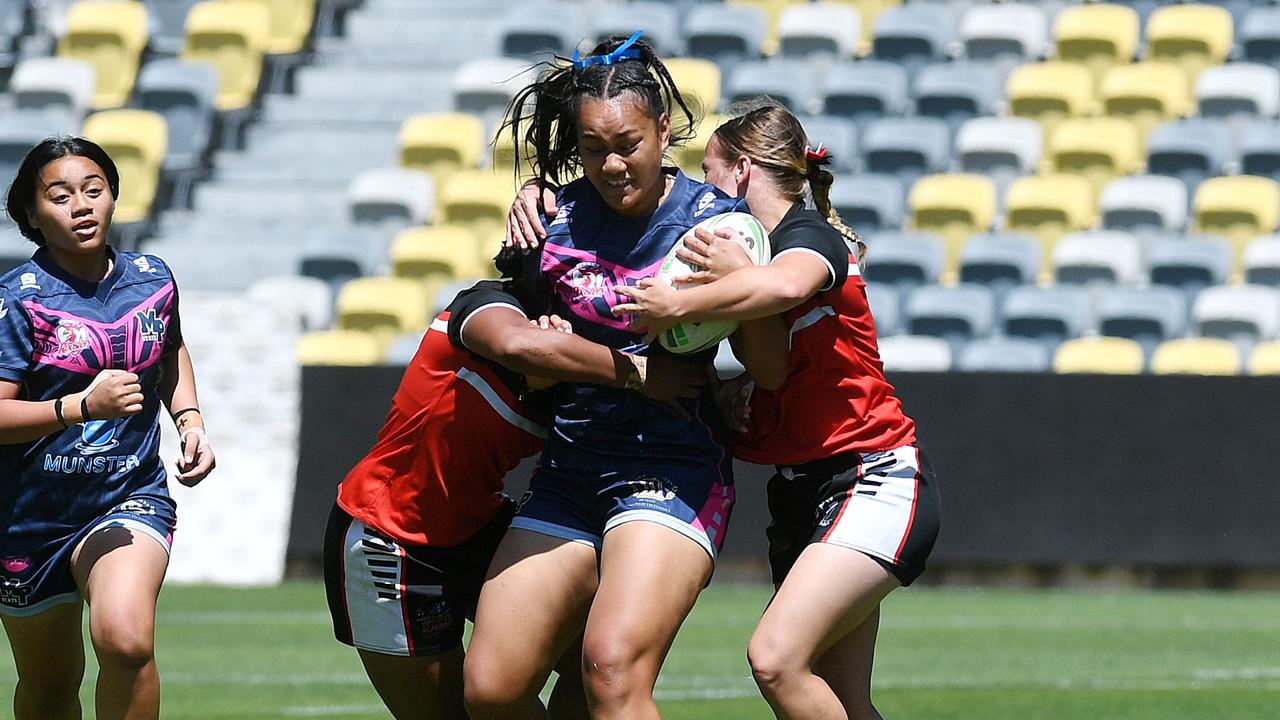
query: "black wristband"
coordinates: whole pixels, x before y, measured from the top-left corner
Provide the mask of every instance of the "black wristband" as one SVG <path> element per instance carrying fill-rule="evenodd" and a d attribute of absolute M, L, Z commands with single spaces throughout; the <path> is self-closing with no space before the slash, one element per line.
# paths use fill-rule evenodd
<path fill-rule="evenodd" d="M 65 418 L 63 412 L 63 398 L 59 397 L 54 400 L 54 405 L 53 405 L 56 417 L 58 421 L 65 429 L 70 427 Z"/>
<path fill-rule="evenodd" d="M 87 395 L 81 398 L 80 404 L 80 408 L 82 413 L 82 422 L 89 422 L 91 419 L 88 408 L 87 401 Z"/>
<path fill-rule="evenodd" d="M 181 416 L 187 413 L 193 412 L 200 413 L 200 409 L 197 407 L 188 407 L 179 410 L 171 414 L 171 419 L 176 423 Z"/>

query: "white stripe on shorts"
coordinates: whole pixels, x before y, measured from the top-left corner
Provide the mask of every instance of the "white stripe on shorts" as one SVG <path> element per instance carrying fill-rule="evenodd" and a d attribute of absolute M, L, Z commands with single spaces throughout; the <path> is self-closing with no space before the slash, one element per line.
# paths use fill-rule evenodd
<path fill-rule="evenodd" d="M 357 648 L 395 655 L 406 656 L 411 655 L 405 621 L 403 576 L 405 561 L 405 549 L 392 541 L 368 533 L 364 522 L 354 518 L 343 538 L 343 572 L 345 601 L 353 643 Z"/>
<path fill-rule="evenodd" d="M 918 448 L 908 445 L 887 452 L 869 453 L 862 456 L 863 479 L 849 491 L 849 495 L 823 536 L 821 541 L 851 548 L 874 556 L 893 564 L 900 564 L 900 554 L 914 520 L 920 473 Z"/>

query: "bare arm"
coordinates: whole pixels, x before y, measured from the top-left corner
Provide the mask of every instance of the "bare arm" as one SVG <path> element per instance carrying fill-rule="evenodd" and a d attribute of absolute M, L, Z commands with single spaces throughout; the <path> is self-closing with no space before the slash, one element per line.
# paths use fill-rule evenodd
<path fill-rule="evenodd" d="M 775 390 L 783 384 L 788 373 L 789 339 L 786 326 L 781 317 L 775 315 L 743 322 L 735 335 L 736 342 L 731 343 L 735 354 L 746 368 L 749 375 L 756 385 L 767 390 Z"/>
<path fill-rule="evenodd" d="M 102 370 L 82 392 L 68 394 L 55 400 L 29 401 L 17 399 L 22 385 L 11 381 L 0 381 L 0 444 L 17 444 L 31 441 L 90 419 L 111 419 L 141 412 L 143 399 L 137 375 L 121 370 Z M 62 415 L 61 421 L 55 408 L 60 401 Z"/>
<path fill-rule="evenodd" d="M 159 390 L 161 399 L 173 418 L 181 440 L 182 457 L 178 460 L 178 472 L 177 479 L 185 485 L 192 486 L 204 479 L 214 468 L 216 462 L 208 440 L 199 406 L 193 366 L 188 350 L 184 343 L 178 350 L 163 358 L 163 372 Z"/>

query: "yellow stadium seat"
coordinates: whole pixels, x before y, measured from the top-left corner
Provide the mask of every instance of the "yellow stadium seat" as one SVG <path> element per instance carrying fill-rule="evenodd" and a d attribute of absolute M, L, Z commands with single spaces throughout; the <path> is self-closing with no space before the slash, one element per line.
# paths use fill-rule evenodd
<path fill-rule="evenodd" d="M 810 0 L 728 0 L 733 4 L 751 5 L 759 8 L 764 12 L 766 19 L 766 34 L 762 49 L 764 55 L 773 55 L 778 47 L 778 26 L 781 16 L 789 6 L 806 3 Z"/>
<path fill-rule="evenodd" d="M 1005 195 L 1006 217 L 1006 229 L 1012 232 L 1022 232 L 1036 237 L 1042 244 L 1044 263 L 1043 270 L 1048 272 L 1054 244 L 1062 235 L 1091 228 L 1097 220 L 1095 197 L 1092 187 L 1084 178 L 1074 175 L 1050 175 L 1020 178 L 1011 184 Z"/>
<path fill-rule="evenodd" d="M 219 93 L 214 103 L 219 110 L 237 110 L 249 106 L 254 100 L 262 74 L 263 56 L 269 41 L 270 13 L 258 0 L 208 0 L 192 7 L 186 18 L 186 42 L 180 57 L 187 61 L 209 63 L 218 70 L 220 79 Z"/>
<path fill-rule="evenodd" d="M 834 4 L 852 5 L 858 10 L 861 20 L 861 40 L 857 55 L 866 55 L 870 50 L 873 34 L 873 29 L 876 18 L 885 10 L 900 5 L 902 0 L 824 0 Z"/>
<path fill-rule="evenodd" d="M 1055 129 L 1064 119 L 1086 115 L 1093 110 L 1094 102 L 1092 77 L 1084 67 L 1064 62 L 1047 62 L 1020 66 L 1010 76 L 1007 86 L 1010 114 L 1035 120 L 1042 125 L 1046 148 Z"/>
<path fill-rule="evenodd" d="M 400 165 L 430 173 L 439 185 L 452 173 L 459 170 L 470 170 L 476 168 L 484 145 L 484 129 L 480 120 L 473 115 L 460 113 L 433 113 L 412 116 L 402 124 L 399 135 L 400 151 Z"/>
<path fill-rule="evenodd" d="M 701 119 L 693 137 L 683 145 L 671 148 L 669 152 L 675 163 L 685 174 L 698 179 L 703 179 L 702 162 L 708 140 L 713 132 L 728 119 L 725 115 L 707 115 Z"/>
<path fill-rule="evenodd" d="M 67 16 L 67 31 L 60 42 L 58 52 L 61 57 L 89 62 L 95 70 L 96 86 L 93 101 L 93 108 L 109 108 L 125 106 L 135 84 L 141 55 L 148 42 L 148 15 L 146 6 L 139 2 L 127 1 L 82 2 L 72 6 Z"/>
<path fill-rule="evenodd" d="M 462 226 L 441 226 L 409 228 L 397 234 L 391 248 L 392 271 L 395 276 L 418 280 L 427 284 L 434 281 L 487 276 L 492 273 L 489 269 L 480 265 L 481 252 L 479 240 L 474 233 Z"/>
<path fill-rule="evenodd" d="M 441 188 L 438 198 L 442 221 L 469 227 L 483 240 L 492 236 L 500 237 L 505 226 L 507 217 L 518 187 L 511 173 L 496 171 L 458 171 L 449 176 Z"/>
<path fill-rule="evenodd" d="M 1195 79 L 1205 67 L 1223 64 L 1231 50 L 1233 39 L 1233 19 L 1231 13 L 1225 8 L 1208 4 L 1186 4 L 1161 7 L 1150 15 L 1147 24 L 1148 59 L 1173 63 L 1183 69 L 1189 92 L 1194 86 Z"/>
<path fill-rule="evenodd" d="M 1106 337 L 1067 339 L 1058 349 L 1055 355 L 1053 364 L 1055 372 L 1066 374 L 1139 374 L 1143 371 L 1144 356 L 1141 344 L 1126 338 Z"/>
<path fill-rule="evenodd" d="M 1280 341 L 1272 341 L 1257 345 L 1251 354 L 1248 363 L 1248 370 L 1250 374 L 1259 375 L 1280 375 Z"/>
<path fill-rule="evenodd" d="M 1240 353 L 1234 344 L 1226 340 L 1211 338 L 1185 338 L 1167 341 L 1158 346 L 1152 358 L 1151 367 L 1152 372 L 1158 374 L 1234 375 L 1240 371 Z"/>
<path fill-rule="evenodd" d="M 996 210 L 996 188 L 992 180 L 984 175 L 972 174 L 940 174 L 922 177 L 913 186 L 908 199 L 912 227 L 934 233 L 943 238 L 947 248 L 945 267 L 946 272 L 956 272 L 960 253 L 964 243 L 973 235 L 991 230 Z"/>
<path fill-rule="evenodd" d="M 423 329 L 429 320 L 428 311 L 431 298 L 421 282 L 409 279 L 396 277 L 361 277 L 349 281 L 341 287 L 336 304 L 339 329 L 358 330 L 373 334 L 385 347 L 396 334 Z"/>
<path fill-rule="evenodd" d="M 519 173 L 515 173 L 515 143 L 509 131 L 500 131 L 494 139 L 492 149 L 491 167 L 495 171 L 510 174 L 520 182 L 527 180 L 534 177 L 533 162 L 535 155 L 535 151 L 532 147 L 526 146 L 521 155 L 521 165 Z"/>
<path fill-rule="evenodd" d="M 1057 45 L 1057 59 L 1079 64 L 1089 69 L 1096 87 L 1110 67 L 1131 62 L 1138 46 L 1140 20 L 1136 11 L 1124 5 L 1102 3 L 1067 7 L 1058 14 L 1054 29 Z"/>
<path fill-rule="evenodd" d="M 1212 177 L 1197 188 L 1193 203 L 1194 215 L 1194 227 L 1197 232 L 1222 236 L 1234 246 L 1236 271 L 1242 268 L 1244 246 L 1256 237 L 1275 232 L 1280 221 L 1280 184 L 1268 178 L 1254 176 Z"/>
<path fill-rule="evenodd" d="M 673 80 L 695 117 L 699 117 L 716 110 L 720 103 L 722 78 L 720 69 L 711 61 L 695 58 L 673 58 L 664 62 Z M 681 114 L 677 109 L 674 114 L 677 118 Z"/>
<path fill-rule="evenodd" d="M 1138 140 L 1138 133 L 1133 124 L 1126 120 L 1108 117 L 1071 119 L 1060 123 L 1049 145 L 1049 162 L 1054 172 L 1078 175 L 1087 179 L 1093 187 L 1095 197 L 1100 195 L 1105 185 L 1115 178 L 1137 172 L 1142 166 L 1145 153 Z"/>
<path fill-rule="evenodd" d="M 1194 109 L 1194 101 L 1183 80 L 1185 74 L 1178 66 L 1163 62 L 1143 62 L 1112 68 L 1104 78 L 1100 94 L 1105 113 L 1109 116 L 1129 120 L 1137 129 L 1140 143 L 1144 146 L 1151 131 L 1158 125 L 1166 121 L 1187 115 Z"/>
<path fill-rule="evenodd" d="M 364 331 L 340 329 L 306 333 L 299 338 L 297 346 L 298 359 L 302 365 L 356 366 L 375 365 L 381 363 L 383 352 L 383 343 L 374 335 Z"/>
<path fill-rule="evenodd" d="M 82 129 L 84 136 L 102 146 L 116 164 L 120 175 L 120 193 L 116 201 L 114 219 L 116 223 L 125 224 L 143 220 L 149 215 L 157 190 L 161 165 L 167 151 L 168 131 L 164 116 L 150 111 L 126 109 L 100 111 L 87 117 Z"/>
<path fill-rule="evenodd" d="M 270 15 L 270 28 L 265 52 L 271 54 L 290 54 L 302 50 L 310 33 L 316 14 L 316 0 L 252 0 L 262 4 Z"/>

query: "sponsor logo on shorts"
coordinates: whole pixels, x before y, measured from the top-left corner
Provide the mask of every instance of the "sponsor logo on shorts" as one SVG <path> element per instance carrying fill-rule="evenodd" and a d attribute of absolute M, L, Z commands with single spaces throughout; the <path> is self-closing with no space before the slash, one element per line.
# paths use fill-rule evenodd
<path fill-rule="evenodd" d="M 23 607 L 27 605 L 29 601 L 29 597 L 33 590 L 31 586 L 15 578 L 6 578 L 0 584 L 0 604 L 11 606 Z"/>
<path fill-rule="evenodd" d="M 635 489 L 631 495 L 632 499 L 662 503 L 666 503 L 676 498 L 678 491 L 678 487 L 662 479 L 654 477 L 642 477 L 629 484 Z"/>
<path fill-rule="evenodd" d="M 122 512 L 140 515 L 152 516 L 156 515 L 156 509 L 154 505 L 148 501 L 136 499 L 130 499 L 118 505 L 113 512 Z"/>
<path fill-rule="evenodd" d="M 418 608 L 414 615 L 414 621 L 422 635 L 429 635 L 441 632 L 454 625 L 455 621 L 453 607 L 447 600 L 438 599 Z"/>
<path fill-rule="evenodd" d="M 819 506 L 817 511 L 820 518 L 819 523 L 819 527 L 826 527 L 831 525 L 835 520 L 839 513 L 843 496 L 838 496 L 825 499 Z"/>

